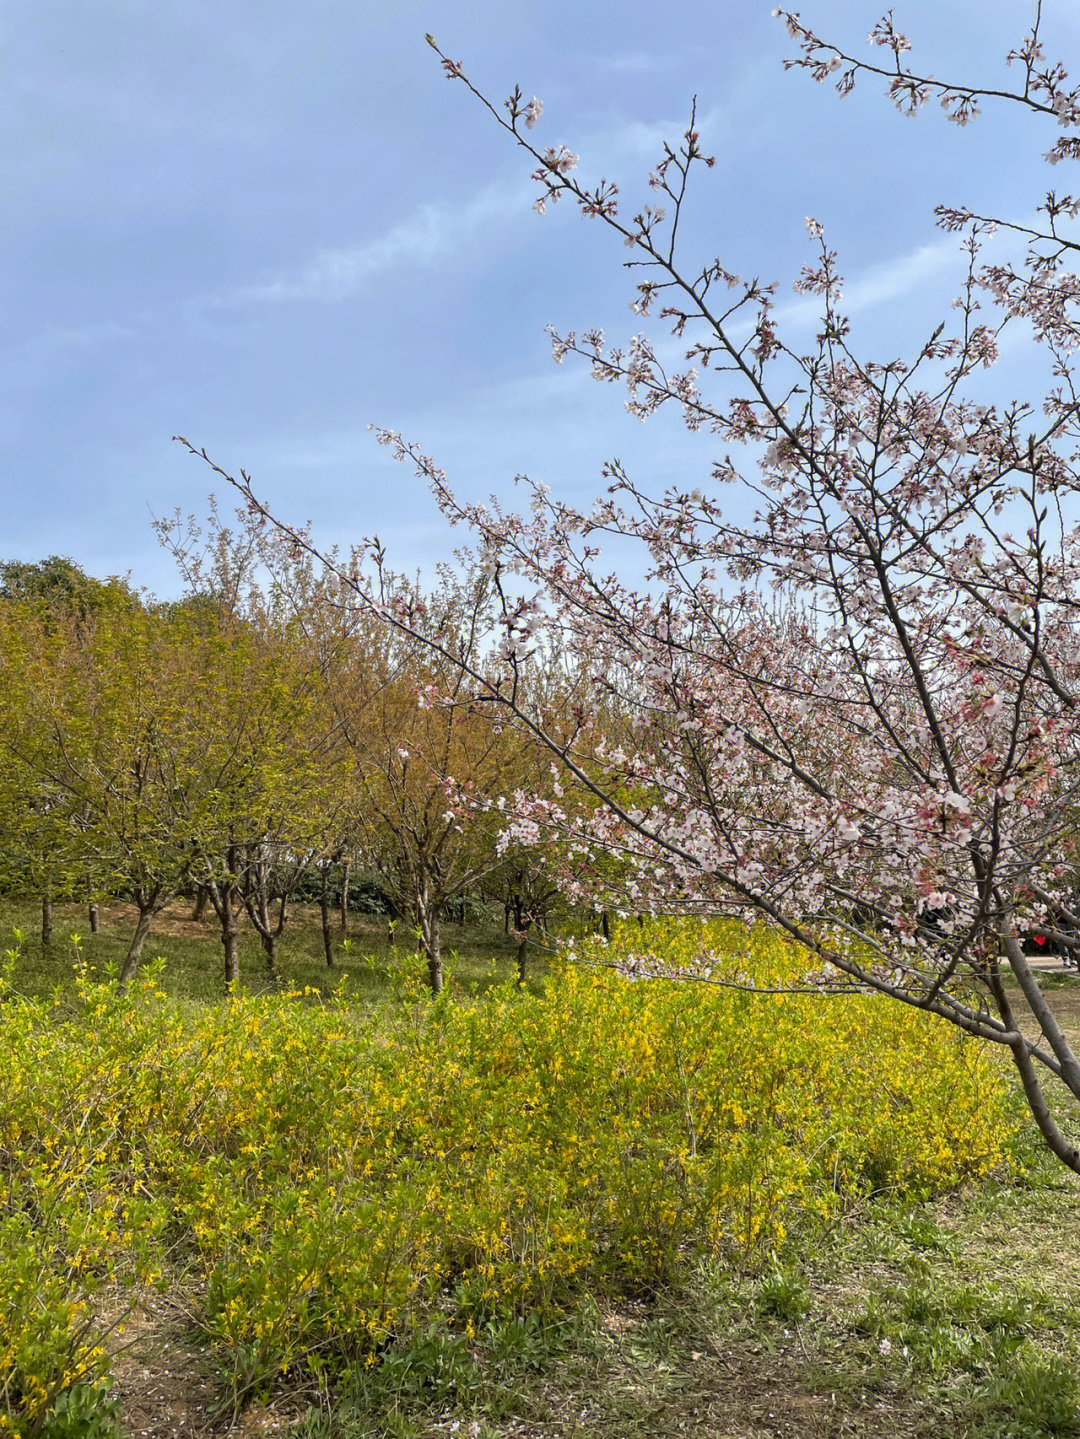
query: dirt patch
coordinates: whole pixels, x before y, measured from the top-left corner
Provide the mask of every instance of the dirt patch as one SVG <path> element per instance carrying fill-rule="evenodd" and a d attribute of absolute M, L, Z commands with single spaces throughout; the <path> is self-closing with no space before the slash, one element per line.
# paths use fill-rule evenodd
<path fill-rule="evenodd" d="M 593 1382 L 542 1385 L 544 1418 L 533 1414 L 500 1432 L 531 1439 L 565 1439 L 606 1434 L 653 1439 L 693 1436 L 697 1439 L 850 1439 L 889 1435 L 889 1439 L 938 1439 L 950 1430 L 940 1427 L 940 1415 L 932 1416 L 907 1403 L 901 1395 L 869 1392 L 861 1396 L 808 1387 L 799 1374 L 804 1365 L 799 1336 L 792 1333 L 786 1342 L 768 1347 L 716 1338 L 705 1342 L 703 1349 L 673 1354 L 658 1366 L 642 1366 L 635 1362 L 632 1338 L 620 1334 L 613 1353 L 604 1360 Z"/>
<path fill-rule="evenodd" d="M 208 904 L 201 919 L 193 919 L 194 901 L 189 898 L 170 901 L 153 918 L 150 934 L 220 943 L 220 928 L 213 908 Z M 124 901 L 109 901 L 99 905 L 99 922 L 103 928 L 134 929 L 138 915 L 135 905 Z M 321 931 L 321 916 L 317 905 L 290 905 L 286 934 Z M 387 931 L 385 922 L 366 915 L 349 914 L 349 932 L 353 937 L 385 941 Z M 85 906 L 62 906 L 56 911 L 85 921 Z M 253 927 L 241 906 L 235 915 L 240 933 Z M 336 907 L 331 920 L 335 937 L 341 934 Z"/>
<path fill-rule="evenodd" d="M 206 1439 L 223 1434 L 227 1427 L 220 1418 L 221 1402 L 209 1358 L 186 1340 L 183 1317 L 164 1297 L 146 1296 L 140 1299 L 121 1327 L 114 1331 L 115 1352 L 111 1363 L 121 1410 L 121 1424 L 132 1439 L 165 1439 L 181 1435 L 196 1439 Z"/>
<path fill-rule="evenodd" d="M 1057 978 L 1062 973 L 1058 970 L 1051 985 L 1046 983 L 1048 975 L 1040 971 L 1036 976 L 1044 990 L 1047 1002 L 1061 1028 L 1074 1049 L 1080 1048 L 1080 979 L 1072 974 Z M 1022 1032 L 1037 1037 L 1038 1030 L 1030 1010 L 1018 987 L 1010 986 L 1009 993 Z"/>
<path fill-rule="evenodd" d="M 178 938 L 215 940 L 218 936 L 217 922 L 212 908 L 208 907 L 202 919 L 197 921 L 192 919 L 193 903 L 189 900 L 168 903 L 153 919 L 149 935 L 167 935 Z M 99 906 L 99 923 L 104 927 L 116 927 L 122 930 L 134 930 L 138 915 L 136 905 L 121 901 L 110 901 Z M 241 928 L 248 922 L 242 913 L 237 919 Z"/>
<path fill-rule="evenodd" d="M 300 1396 L 284 1394 L 268 1403 L 254 1402 L 234 1419 L 215 1378 L 213 1357 L 192 1340 L 187 1315 L 165 1296 L 144 1295 L 112 1334 L 114 1391 L 120 1403 L 120 1421 L 129 1439 L 252 1439 L 258 1435 L 283 1432 L 303 1417 L 308 1405 Z"/>

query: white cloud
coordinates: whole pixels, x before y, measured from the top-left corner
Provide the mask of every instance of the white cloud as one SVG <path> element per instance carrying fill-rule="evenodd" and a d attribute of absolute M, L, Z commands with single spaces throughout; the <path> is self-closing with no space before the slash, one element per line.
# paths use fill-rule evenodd
<path fill-rule="evenodd" d="M 958 236 L 949 236 L 933 243 L 922 245 L 910 252 L 872 266 L 853 279 L 845 281 L 840 311 L 851 316 L 885 303 L 897 300 L 925 287 L 950 270 L 960 279 L 964 261 Z M 776 306 L 775 317 L 778 323 L 786 325 L 817 324 L 822 312 L 822 299 L 816 296 L 804 296 Z"/>
<path fill-rule="evenodd" d="M 870 268 L 848 286 L 846 297 L 847 307 L 855 311 L 896 299 L 926 284 L 947 270 L 956 271 L 962 262 L 960 243 L 955 235 L 932 243 L 921 245 L 908 254 Z"/>
<path fill-rule="evenodd" d="M 424 204 L 382 234 L 360 240 L 355 245 L 319 249 L 304 266 L 213 296 L 209 303 L 215 306 L 282 303 L 291 301 L 342 302 L 362 294 L 375 278 L 404 267 L 430 267 L 467 249 L 482 232 L 494 236 L 512 215 L 526 220 L 539 190 L 523 169 L 519 181 L 489 186 L 460 204 L 445 200 Z M 677 140 L 685 129 L 689 118 L 644 123 L 620 117 L 581 141 L 583 182 L 598 179 L 604 168 L 625 160 L 656 162 L 662 156 L 664 140 Z M 727 124 L 721 108 L 712 107 L 698 115 L 697 126 L 707 142 Z"/>
<path fill-rule="evenodd" d="M 522 211 L 527 192 L 521 184 L 513 188 L 489 186 L 462 206 L 443 201 L 419 206 L 411 216 L 382 234 L 352 246 L 320 250 L 302 270 L 229 292 L 219 303 L 278 302 L 307 300 L 336 303 L 361 294 L 374 277 L 404 266 L 429 266 L 459 251 L 479 233 L 505 220 L 508 215 Z"/>
<path fill-rule="evenodd" d="M 662 159 L 665 141 L 677 147 L 688 126 L 690 113 L 688 100 L 687 109 L 677 120 L 670 118 L 644 122 L 620 115 L 602 130 L 581 142 L 583 166 L 599 154 L 609 161 L 614 158 L 636 160 L 643 159 L 651 165 Z M 695 124 L 705 150 L 715 147 L 730 130 L 730 117 L 723 107 L 711 106 L 698 112 Z M 625 179 L 632 180 L 645 177 L 629 175 Z"/>

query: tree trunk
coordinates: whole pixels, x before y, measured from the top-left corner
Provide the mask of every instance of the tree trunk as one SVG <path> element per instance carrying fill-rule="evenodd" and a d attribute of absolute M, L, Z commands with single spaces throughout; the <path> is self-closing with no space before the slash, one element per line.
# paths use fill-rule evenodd
<path fill-rule="evenodd" d="M 444 977 L 441 955 L 441 937 L 437 903 L 431 903 L 426 897 L 418 903 L 418 917 L 424 949 L 427 956 L 428 980 L 430 989 L 435 996 L 443 989 Z"/>
<path fill-rule="evenodd" d="M 158 884 L 150 887 L 137 886 L 134 892 L 134 898 L 138 911 L 138 918 L 134 933 L 118 981 L 119 987 L 123 988 L 136 972 L 139 965 L 145 940 L 150 930 L 153 918 L 163 903 L 162 886 Z"/>
<path fill-rule="evenodd" d="M 329 893 L 329 867 L 325 862 L 322 867 L 322 882 L 320 894 L 320 905 L 322 928 L 322 935 L 327 967 L 334 967 L 333 950 L 333 943 L 331 931 Z"/>
<path fill-rule="evenodd" d="M 276 980 L 278 940 L 284 928 L 287 914 L 287 896 L 283 892 L 278 898 L 279 907 L 276 921 L 271 916 L 272 901 L 269 890 L 271 871 L 263 856 L 249 852 L 244 867 L 244 881 L 240 893 L 243 905 L 264 949 L 268 977 Z"/>
<path fill-rule="evenodd" d="M 88 911 L 88 921 L 91 934 L 97 934 L 99 925 L 98 903 L 93 892 L 92 881 L 88 878 L 86 884 L 86 891 Z"/>
<path fill-rule="evenodd" d="M 239 980 L 237 905 L 238 892 L 235 880 L 231 874 L 220 887 L 215 879 L 210 879 L 205 885 L 219 921 L 224 959 L 225 981 L 227 986 Z M 235 873 L 236 861 L 235 851 L 230 851 L 229 862 Z"/>
<path fill-rule="evenodd" d="M 140 906 L 139 915 L 134 933 L 119 978 L 119 983 L 122 987 L 133 977 L 139 965 L 146 937 L 150 931 L 154 911 L 152 907 L 144 908 Z"/>
<path fill-rule="evenodd" d="M 222 940 L 224 956 L 225 979 L 226 985 L 230 985 L 239 980 L 239 968 L 236 919 L 233 914 L 231 927 L 222 926 Z"/>
<path fill-rule="evenodd" d="M 601 913 L 601 929 L 603 937 L 606 941 L 610 941 L 610 929 L 608 912 L 605 908 Z"/>
<path fill-rule="evenodd" d="M 517 945 L 517 954 L 516 959 L 518 975 L 517 985 L 520 989 L 525 984 L 528 931 L 532 921 L 531 916 L 527 915 L 525 905 L 520 896 L 515 896 L 513 901 L 514 921 L 514 934 Z"/>
<path fill-rule="evenodd" d="M 41 941 L 43 949 L 48 949 L 51 945 L 53 932 L 52 909 L 51 896 L 42 896 L 41 913 L 42 911 Z"/>
<path fill-rule="evenodd" d="M 339 899 L 340 927 L 342 934 L 348 936 L 348 908 L 349 894 L 350 862 L 346 858 L 342 865 L 342 879 Z"/>
<path fill-rule="evenodd" d="M 208 889 L 206 885 L 199 884 L 196 889 L 195 906 L 190 918 L 192 922 L 197 922 L 203 919 L 208 899 Z"/>

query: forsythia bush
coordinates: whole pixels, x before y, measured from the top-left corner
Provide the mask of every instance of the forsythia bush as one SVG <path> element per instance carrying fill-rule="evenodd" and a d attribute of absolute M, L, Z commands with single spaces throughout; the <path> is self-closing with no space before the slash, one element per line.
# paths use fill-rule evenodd
<path fill-rule="evenodd" d="M 1000 1160 L 1012 1126 L 1008 1091 L 996 1064 L 951 1028 L 882 1001 L 750 995 L 702 985 L 629 980 L 598 967 L 566 964 L 539 997 L 500 988 L 481 1000 L 411 996 L 376 1022 L 338 1004 L 281 995 L 194 1008 L 164 1000 L 150 976 L 126 995 L 83 983 L 76 1011 L 9 997 L 0 1078 L 0 1431 L 34 1435 L 62 1392 L 107 1385 L 107 1366 L 94 1320 L 94 1291 L 105 1281 L 155 1282 L 165 1254 L 198 1282 L 205 1329 L 230 1367 L 239 1396 L 301 1359 L 316 1366 L 377 1355 L 379 1344 L 438 1305 L 468 1318 L 495 1306 L 551 1306 L 585 1280 L 654 1284 L 695 1251 L 736 1257 L 777 1244 L 789 1227 L 831 1220 L 851 1198 L 888 1186 L 928 1193 L 983 1173 Z M 771 936 L 668 923 L 616 937 L 604 957 L 644 942 L 673 961 L 696 945 L 750 947 L 741 964 L 778 979 L 798 961 Z"/>

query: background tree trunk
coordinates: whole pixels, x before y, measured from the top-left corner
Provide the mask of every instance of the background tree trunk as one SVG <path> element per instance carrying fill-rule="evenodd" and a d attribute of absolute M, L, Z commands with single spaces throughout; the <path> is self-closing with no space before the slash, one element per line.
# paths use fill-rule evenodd
<path fill-rule="evenodd" d="M 150 931 L 153 918 L 163 903 L 161 884 L 150 887 L 135 887 L 134 899 L 138 909 L 138 919 L 119 978 L 119 986 L 123 987 L 134 975 L 139 965 L 146 937 Z"/>
<path fill-rule="evenodd" d="M 348 936 L 348 908 L 349 896 L 350 862 L 347 858 L 342 861 L 342 878 L 339 899 L 340 927 L 342 934 Z"/>
<path fill-rule="evenodd" d="M 441 955 L 441 938 L 439 916 L 439 905 L 425 892 L 417 900 L 417 914 L 423 947 L 427 957 L 428 981 L 433 994 L 439 994 L 443 988 L 444 976 Z"/>
<path fill-rule="evenodd" d="M 334 967 L 333 950 L 333 943 L 331 931 L 329 892 L 329 865 L 324 862 L 322 866 L 322 880 L 320 894 L 320 905 L 322 928 L 322 934 L 326 963 L 328 967 Z"/>
<path fill-rule="evenodd" d="M 235 849 L 230 849 L 228 857 L 231 872 L 220 886 L 215 879 L 208 880 L 206 887 L 209 897 L 219 921 L 223 949 L 226 986 L 239 980 L 238 933 L 237 913 L 239 894 L 234 876 L 237 859 Z"/>
<path fill-rule="evenodd" d="M 271 928 L 267 933 L 259 935 L 265 952 L 267 973 L 270 978 L 277 978 L 277 956 L 278 934 Z"/>
<path fill-rule="evenodd" d="M 239 975 L 238 947 L 237 940 L 238 933 L 234 915 L 231 915 L 232 921 L 231 925 L 222 924 L 222 940 L 224 957 L 225 981 L 227 985 L 237 982 Z"/>
<path fill-rule="evenodd" d="M 270 891 L 272 870 L 265 854 L 248 850 L 245 861 L 240 896 L 245 910 L 260 939 L 264 952 L 268 977 L 276 980 L 278 943 L 286 922 L 288 901 L 285 893 L 280 894 L 277 901 L 279 906 L 276 921 L 271 916 L 272 901 Z"/>
<path fill-rule="evenodd" d="M 119 978 L 120 985 L 126 984 L 134 975 L 140 962 L 145 940 L 150 930 L 153 916 L 153 911 L 140 909 L 139 916 Z"/>

